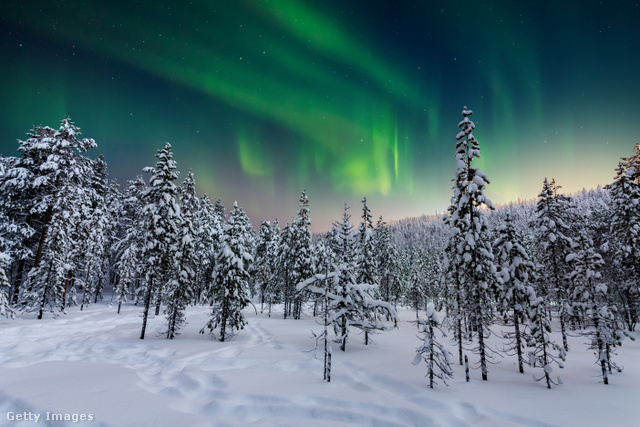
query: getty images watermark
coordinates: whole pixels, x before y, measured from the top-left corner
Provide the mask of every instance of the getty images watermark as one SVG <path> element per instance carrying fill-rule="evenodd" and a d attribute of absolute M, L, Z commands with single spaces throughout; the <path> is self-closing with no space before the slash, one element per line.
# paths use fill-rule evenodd
<path fill-rule="evenodd" d="M 94 421 L 94 414 L 62 413 L 46 412 L 45 413 L 23 412 L 18 413 L 9 411 L 6 418 L 9 421 L 31 421 L 36 422 L 43 421 L 70 421 L 75 423 L 82 421 Z"/>

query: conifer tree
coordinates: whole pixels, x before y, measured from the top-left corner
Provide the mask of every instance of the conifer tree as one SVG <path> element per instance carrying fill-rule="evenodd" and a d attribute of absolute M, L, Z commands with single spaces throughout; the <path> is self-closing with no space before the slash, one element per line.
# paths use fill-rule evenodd
<path fill-rule="evenodd" d="M 571 198 L 557 193 L 560 186 L 556 186 L 555 179 L 550 182 L 545 178 L 542 191 L 539 195 L 536 211 L 537 215 L 536 224 L 538 232 L 538 259 L 541 275 L 540 285 L 536 293 L 539 296 L 552 299 L 559 308 L 559 316 L 564 350 L 569 351 L 567 336 L 567 312 L 569 305 L 566 291 L 569 287 L 568 278 L 568 266 L 566 262 L 566 257 L 570 252 L 573 245 L 569 223 L 569 213 Z"/>
<path fill-rule="evenodd" d="M 314 267 L 311 250 L 312 248 L 312 241 L 310 229 L 311 222 L 310 217 L 309 201 L 305 189 L 301 195 L 299 201 L 299 209 L 296 217 L 292 222 L 291 226 L 292 230 L 292 255 L 291 278 L 294 288 L 296 284 L 304 281 L 314 274 Z M 294 299 L 293 316 L 296 319 L 300 319 L 302 303 L 305 299 L 305 293 L 295 293 Z"/>
<path fill-rule="evenodd" d="M 224 223 L 220 221 L 220 217 L 215 213 L 215 209 L 208 197 L 205 195 L 200 199 L 199 208 L 195 216 L 196 247 L 195 252 L 197 257 L 195 282 L 194 303 L 203 303 L 203 295 L 208 295 L 212 284 L 216 256 L 220 250 Z"/>
<path fill-rule="evenodd" d="M 534 278 L 534 265 L 530 260 L 527 252 L 521 243 L 522 239 L 517 232 L 509 214 L 507 214 L 504 223 L 498 228 L 498 236 L 493 244 L 497 252 L 497 263 L 499 268 L 498 279 L 501 285 L 500 300 L 501 304 L 499 308 L 505 322 L 513 327 L 513 332 L 503 333 L 504 337 L 510 341 L 506 349 L 507 352 L 515 352 L 518 360 L 518 368 L 520 373 L 524 373 L 525 356 L 523 350 L 528 340 L 525 331 L 526 323 L 528 319 L 528 311 L 530 303 L 536 299 L 535 292 L 531 284 Z"/>
<path fill-rule="evenodd" d="M 562 383 L 559 376 L 555 381 L 550 377 L 553 370 L 552 364 L 556 364 L 560 368 L 564 368 L 563 360 L 565 360 L 566 352 L 563 347 L 551 341 L 550 337 L 551 331 L 551 327 L 543 297 L 539 297 L 531 303 L 529 317 L 531 320 L 531 338 L 528 345 L 534 349 L 528 353 L 529 359 L 529 365 L 534 368 L 538 367 L 543 369 L 543 375 L 537 378 L 533 375 L 534 381 L 540 381 L 544 379 L 549 389 L 551 388 L 551 384 L 557 385 Z M 557 355 L 552 353 L 552 351 L 557 351 Z"/>
<path fill-rule="evenodd" d="M 433 303 L 428 303 L 426 310 L 426 319 L 417 323 L 422 327 L 423 341 L 422 345 L 417 349 L 413 364 L 417 366 L 422 358 L 427 364 L 427 378 L 429 378 L 429 387 L 434 388 L 436 378 L 442 380 L 445 385 L 447 380 L 453 378 L 453 369 L 451 365 L 452 354 L 437 340 L 436 333 L 438 330 L 444 338 L 446 335 L 440 327 L 440 322 L 438 314 L 435 310 Z"/>
<path fill-rule="evenodd" d="M 165 295 L 166 306 L 164 313 L 167 319 L 167 325 L 166 338 L 172 339 L 179 334 L 180 329 L 186 324 L 185 311 L 186 307 L 191 300 L 194 287 L 196 261 L 195 246 L 196 232 L 193 224 L 193 220 L 198 209 L 198 199 L 196 195 L 194 175 L 190 171 L 180 188 L 181 198 L 181 206 L 179 218 L 180 224 L 178 250 L 176 256 L 177 262 L 175 274 L 167 284 Z"/>
<path fill-rule="evenodd" d="M 386 222 L 384 221 L 382 216 L 380 216 L 373 231 L 374 255 L 377 270 L 376 274 L 379 279 L 380 286 L 379 290 L 381 298 L 387 302 L 392 303 L 398 299 L 399 293 L 399 288 L 398 283 L 394 280 L 394 262 L 398 257 L 397 250 L 391 242 L 391 234 Z"/>
<path fill-rule="evenodd" d="M 283 304 L 283 315 L 284 319 L 293 314 L 293 300 L 296 293 L 295 288 L 296 284 L 292 274 L 294 263 L 294 240 L 295 236 L 294 229 L 291 224 L 286 224 L 283 228 L 279 236 L 278 242 L 277 263 L 277 273 L 279 285 L 279 290 L 280 298 Z"/>
<path fill-rule="evenodd" d="M 492 320 L 491 305 L 497 291 L 497 286 L 495 276 L 496 268 L 493 262 L 492 248 L 488 237 L 486 221 L 481 208 L 486 207 L 493 210 L 491 202 L 484 196 L 484 190 L 489 181 L 486 175 L 479 169 L 472 166 L 472 160 L 480 155 L 480 147 L 473 134 L 476 125 L 468 118 L 473 113 L 465 107 L 462 112 L 463 119 L 457 127 L 461 129 L 456 138 L 456 159 L 457 169 L 454 181 L 454 195 L 445 220 L 450 229 L 450 237 L 447 249 L 447 258 L 445 263 L 451 295 L 460 303 L 465 301 L 465 307 L 459 306 L 457 316 L 460 316 L 463 310 L 468 310 L 471 316 L 472 328 L 477 331 L 478 343 L 474 350 L 480 357 L 480 364 L 483 380 L 487 380 L 487 356 L 488 350 L 485 341 Z M 459 348 L 462 349 L 461 334 L 458 334 Z M 457 324 L 462 321 L 458 317 Z"/>
<path fill-rule="evenodd" d="M 234 201 L 233 210 L 230 214 L 228 222 L 225 227 L 221 249 L 216 260 L 216 266 L 214 274 L 214 282 L 209 299 L 212 309 L 211 317 L 208 323 L 201 329 L 200 333 L 204 333 L 205 328 L 209 328 L 211 335 L 215 334 L 215 330 L 219 328 L 219 340 L 224 341 L 234 335 L 233 330 L 243 329 L 246 321 L 241 311 L 250 303 L 248 296 L 249 277 L 248 268 L 253 259 L 247 248 L 249 231 L 247 227 L 248 221 L 243 210 Z"/>
<path fill-rule="evenodd" d="M 142 198 L 144 204 L 143 213 L 144 217 L 143 222 L 145 226 L 141 255 L 145 262 L 146 287 L 145 293 L 142 330 L 140 338 L 144 339 L 149 309 L 153 298 L 155 297 L 157 310 L 160 304 L 160 299 L 167 283 L 175 277 L 180 231 L 180 213 L 176 198 L 178 194 L 178 189 L 174 183 L 178 175 L 170 144 L 166 143 L 156 154 L 158 161 L 155 168 L 149 167 L 144 171 L 152 174 L 149 185 Z"/>
<path fill-rule="evenodd" d="M 581 230 L 574 251 L 567 256 L 567 260 L 572 270 L 569 275 L 572 285 L 570 298 L 571 304 L 571 313 L 581 321 L 585 320 L 589 322 L 590 329 L 581 334 L 590 338 L 589 348 L 594 350 L 599 365 L 600 365 L 603 383 L 608 385 L 608 375 L 614 367 L 617 371 L 622 371 L 612 360 L 612 356 L 616 347 L 621 344 L 623 334 L 618 331 L 615 319 L 616 306 L 612 306 L 607 295 L 607 286 L 601 279 L 600 269 L 604 263 L 602 257 L 595 251 L 592 241 L 587 235 L 585 230 Z"/>
<path fill-rule="evenodd" d="M 373 234 L 373 225 L 370 210 L 367 205 L 366 196 L 362 201 L 363 205 L 362 218 L 358 228 L 358 251 L 357 278 L 358 282 L 379 285 L 378 267 L 376 262 L 374 241 Z"/>
<path fill-rule="evenodd" d="M 254 269 L 255 281 L 261 304 L 261 313 L 264 309 L 264 304 L 267 303 L 269 307 L 269 315 L 271 311 L 271 305 L 273 298 L 273 292 L 275 291 L 274 268 L 274 259 L 276 256 L 276 237 L 270 222 L 265 220 L 261 224 L 257 241 L 255 262 L 254 263 Z"/>
<path fill-rule="evenodd" d="M 117 268 L 119 279 L 115 287 L 116 299 L 118 306 L 117 312 L 120 313 L 122 304 L 126 302 L 128 296 L 136 292 L 136 301 L 138 296 L 136 289 L 140 281 L 144 279 L 143 263 L 139 262 L 142 256 L 144 248 L 144 230 L 147 228 L 144 223 L 145 217 L 142 213 L 143 205 L 142 197 L 146 190 L 146 184 L 140 175 L 134 181 L 129 179 L 123 202 L 123 213 L 121 217 L 122 227 L 125 231 L 124 237 L 114 245 L 117 258 Z"/>

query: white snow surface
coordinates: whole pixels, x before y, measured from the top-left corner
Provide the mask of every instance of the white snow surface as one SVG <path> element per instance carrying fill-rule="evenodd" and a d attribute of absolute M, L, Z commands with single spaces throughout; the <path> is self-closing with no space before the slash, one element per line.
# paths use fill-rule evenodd
<path fill-rule="evenodd" d="M 471 370 L 471 382 L 466 383 L 463 367 L 454 364 L 455 378 L 446 386 L 440 382 L 434 390 L 428 388 L 425 364 L 411 365 L 419 344 L 413 311 L 401 309 L 399 329 L 373 335 L 374 345 L 365 346 L 361 335 L 351 333 L 345 354 L 333 343 L 331 383 L 323 382 L 322 350 L 313 353 L 312 329 L 318 335 L 323 329 L 312 317 L 284 320 L 277 307 L 271 318 L 247 308 L 248 325 L 229 341 L 222 343 L 207 335 L 197 333 L 208 320 L 210 307 L 188 307 L 187 326 L 175 340 L 167 340 L 158 334 L 165 329 L 165 316 L 150 317 L 146 340 L 139 340 L 142 308 L 126 304 L 118 316 L 115 307 L 97 303 L 81 311 L 74 307 L 54 320 L 49 313 L 40 322 L 31 314 L 21 314 L 14 320 L 0 318 L 0 426 L 33 426 L 33 421 L 10 421 L 15 414 L 40 414 L 39 425 L 134 426 L 566 426 L 635 426 L 640 418 L 640 341 L 625 340 L 615 360 L 626 369 L 609 377 L 610 385 L 602 385 L 594 354 L 586 348 L 585 338 L 571 337 L 565 369 L 553 370 L 565 383 L 548 390 L 542 382 L 533 382 L 532 375 L 540 376 L 543 370 L 526 367 L 526 374 L 518 374 L 515 358 L 507 357 L 489 368 L 489 381 L 481 382 L 479 369 Z M 93 421 L 46 422 L 47 413 L 92 415 Z M 477 365 L 478 357 L 468 352 L 471 365 Z M 451 344 L 451 349 L 457 363 L 456 348 Z M 497 337 L 488 344 L 498 346 Z"/>

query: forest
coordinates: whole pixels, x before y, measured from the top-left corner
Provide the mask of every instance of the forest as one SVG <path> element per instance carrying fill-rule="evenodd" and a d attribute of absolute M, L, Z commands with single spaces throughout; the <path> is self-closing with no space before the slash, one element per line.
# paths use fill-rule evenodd
<path fill-rule="evenodd" d="M 98 145 L 66 117 L 58 129 L 36 125 L 18 146 L 19 157 L 0 157 L 0 315 L 10 318 L 20 313 L 33 313 L 39 319 L 58 315 L 73 306 L 81 309 L 105 299 L 111 299 L 116 317 L 124 304 L 136 304 L 142 312 L 140 338 L 144 340 L 148 316 L 166 316 L 165 338 L 176 339 L 187 320 L 184 309 L 190 305 L 210 306 L 210 319 L 199 331 L 223 342 L 239 334 L 248 321 L 241 310 L 253 305 L 258 312 L 269 313 L 276 304 L 285 318 L 294 321 L 302 316 L 316 316 L 326 329 L 317 340 L 335 341 L 343 352 L 354 331 L 362 332 L 366 343 L 369 335 L 396 327 L 398 306 L 410 306 L 416 313 L 415 324 L 425 342 L 417 349 L 415 363 L 426 362 L 431 387 L 437 378 L 444 382 L 451 376 L 451 364 L 463 364 L 463 350 L 471 350 L 478 358 L 483 380 L 488 380 L 489 368 L 498 351 L 515 359 L 521 373 L 525 364 L 540 370 L 536 377 L 550 387 L 559 381 L 551 376 L 551 365 L 561 366 L 569 349 L 567 336 L 583 336 L 588 341 L 604 385 L 612 373 L 623 371 L 614 358 L 625 337 L 633 339 L 640 309 L 640 143 L 612 169 L 616 176 L 609 185 L 569 195 L 561 193 L 561 185 L 550 177 L 541 177 L 541 190 L 535 199 L 494 207 L 484 194 L 489 178 L 472 163 L 481 153 L 470 111 L 465 106 L 452 152 L 456 160 L 450 205 L 443 216 L 426 216 L 387 223 L 380 215 L 375 221 L 365 196 L 357 209 L 346 206 L 330 231 L 318 236 L 310 233 L 312 198 L 303 190 L 291 222 L 263 221 L 256 231 L 237 201 L 226 209 L 222 201 L 197 195 L 195 175 L 189 171 L 181 182 L 169 142 L 158 150 L 155 164 L 121 186 L 109 178 L 105 159 L 88 155 Z M 485 345 L 494 325 L 504 326 L 501 350 Z M 560 342 L 550 340 L 551 332 L 559 332 Z"/>

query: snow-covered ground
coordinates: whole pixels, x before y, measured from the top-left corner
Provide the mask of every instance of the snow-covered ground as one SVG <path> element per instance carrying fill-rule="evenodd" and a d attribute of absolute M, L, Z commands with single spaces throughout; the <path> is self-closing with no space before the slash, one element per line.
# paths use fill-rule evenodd
<path fill-rule="evenodd" d="M 509 357 L 489 367 L 489 381 L 481 382 L 479 370 L 471 370 L 472 381 L 466 384 L 463 367 L 455 365 L 455 379 L 432 390 L 427 387 L 425 364 L 411 365 L 418 342 L 415 326 L 408 322 L 415 314 L 401 310 L 399 329 L 373 336 L 376 343 L 364 347 L 362 336 L 352 335 L 343 354 L 334 343 L 332 381 L 327 383 L 322 380 L 322 352 L 314 359 L 311 331 L 322 332 L 322 327 L 309 317 L 299 320 L 283 320 L 280 312 L 270 317 L 247 310 L 249 325 L 232 340 L 222 343 L 197 331 L 207 322 L 208 308 L 190 307 L 187 314 L 188 326 L 177 339 L 170 341 L 158 335 L 166 323 L 163 316 L 151 318 L 146 340 L 139 340 L 141 308 L 127 305 L 118 316 L 114 307 L 97 304 L 80 311 L 75 307 L 53 320 L 50 314 L 41 322 L 32 315 L 22 315 L 14 320 L 0 319 L 0 426 L 33 425 L 36 416 L 40 417 L 37 425 L 141 426 L 322 426 L 353 425 L 392 426 L 637 426 L 640 419 L 640 342 L 626 340 L 615 358 L 625 371 L 611 376 L 609 386 L 602 385 L 594 357 L 579 336 L 571 338 L 566 368 L 557 372 L 565 383 L 550 390 L 532 380 L 533 369 L 519 375 L 514 358 Z M 47 413 L 81 417 L 93 419 L 85 422 L 46 422 Z M 31 421 L 16 421 L 19 416 L 31 417 Z M 472 363 L 478 358 L 470 354 Z"/>

